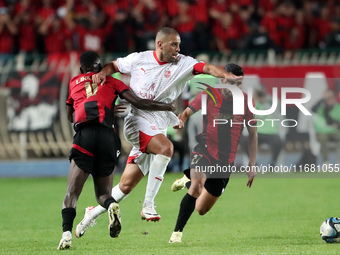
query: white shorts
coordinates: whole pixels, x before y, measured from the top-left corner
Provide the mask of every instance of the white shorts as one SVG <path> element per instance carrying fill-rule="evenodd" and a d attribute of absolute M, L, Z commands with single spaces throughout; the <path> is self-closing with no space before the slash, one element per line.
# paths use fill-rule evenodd
<path fill-rule="evenodd" d="M 166 130 L 159 130 L 156 126 L 140 116 L 135 116 L 130 114 L 124 118 L 124 137 L 133 147 L 130 153 L 128 158 L 127 163 L 136 163 L 139 167 L 143 174 L 146 175 L 149 171 L 150 166 L 154 158 L 155 154 L 149 154 L 145 153 L 146 148 L 148 144 L 152 137 L 158 134 L 162 134 L 166 135 Z"/>

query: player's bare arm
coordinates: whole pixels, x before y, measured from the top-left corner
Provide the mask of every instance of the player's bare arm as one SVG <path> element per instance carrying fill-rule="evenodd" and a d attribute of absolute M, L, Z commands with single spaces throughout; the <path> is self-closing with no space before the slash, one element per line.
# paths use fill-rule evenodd
<path fill-rule="evenodd" d="M 180 119 L 180 124 L 172 127 L 175 129 L 180 129 L 184 127 L 184 125 L 189 117 L 193 114 L 193 112 L 188 106 L 183 112 L 178 115 L 179 121 Z"/>
<path fill-rule="evenodd" d="M 103 85 L 104 84 L 106 80 L 106 76 L 112 75 L 113 73 L 118 72 L 117 63 L 117 61 L 115 60 L 111 62 L 110 62 L 105 65 L 101 71 L 93 75 L 92 78 L 93 82 Z"/>
<path fill-rule="evenodd" d="M 233 74 L 228 72 L 224 69 L 220 67 L 213 65 L 209 64 L 205 64 L 203 68 L 203 72 L 204 74 L 208 74 L 218 78 L 224 78 L 234 80 L 244 78 L 241 76 L 237 76 Z"/>
<path fill-rule="evenodd" d="M 247 186 L 250 188 L 257 173 L 256 171 L 253 171 L 256 163 L 256 159 L 258 144 L 258 140 L 257 129 L 258 128 L 249 126 L 247 127 L 249 134 L 248 141 L 249 161 L 249 165 L 250 171 L 247 172 L 248 178 Z"/>
<path fill-rule="evenodd" d="M 129 102 L 136 107 L 140 109 L 146 110 L 163 111 L 174 111 L 175 109 L 173 105 L 174 104 L 169 104 L 161 102 L 151 100 L 147 99 L 143 99 L 138 97 L 131 91 L 127 91 L 120 95 L 120 97 L 121 97 Z"/>
<path fill-rule="evenodd" d="M 73 106 L 67 105 L 67 117 L 70 123 L 73 123 L 73 116 L 74 110 Z"/>

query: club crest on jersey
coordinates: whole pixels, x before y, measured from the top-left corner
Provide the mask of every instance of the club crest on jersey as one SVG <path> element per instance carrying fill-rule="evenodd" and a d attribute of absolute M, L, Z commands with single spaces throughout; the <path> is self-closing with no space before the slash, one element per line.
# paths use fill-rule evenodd
<path fill-rule="evenodd" d="M 165 72 L 164 76 L 167 78 L 169 78 L 171 76 L 171 72 L 170 71 L 166 71 L 168 72 Z"/>

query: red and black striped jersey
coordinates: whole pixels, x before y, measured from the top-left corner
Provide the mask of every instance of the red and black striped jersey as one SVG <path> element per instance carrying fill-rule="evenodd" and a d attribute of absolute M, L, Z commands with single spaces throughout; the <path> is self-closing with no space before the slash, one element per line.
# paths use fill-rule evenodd
<path fill-rule="evenodd" d="M 110 76 L 106 77 L 106 81 L 103 86 L 93 82 L 91 76 L 96 73 L 92 72 L 93 73 L 81 74 L 71 79 L 69 86 L 69 96 L 66 102 L 67 105 L 73 106 L 74 110 L 74 123 L 77 124 L 93 120 L 98 118 L 100 123 L 108 127 L 112 127 L 114 118 L 114 106 L 117 95 L 129 90 L 129 88 L 122 82 Z"/>
<path fill-rule="evenodd" d="M 222 94 L 222 89 L 215 89 L 222 100 L 222 105 L 218 100 L 216 106 L 212 98 L 207 95 L 207 113 L 203 118 L 203 130 L 197 137 L 198 142 L 206 147 L 210 155 L 217 161 L 227 163 L 233 163 L 236 157 L 237 149 L 244 126 L 257 124 L 255 119 L 254 121 L 254 114 L 250 112 L 247 102 L 247 94 L 243 92 L 244 98 L 244 103 L 245 115 L 233 115 L 233 99 L 227 98 Z M 206 92 L 202 92 L 191 102 L 189 106 L 193 112 L 199 111 L 201 108 L 201 98 L 202 94 L 206 94 Z M 254 99 L 252 104 L 255 105 Z M 217 118 L 219 121 L 216 122 Z"/>

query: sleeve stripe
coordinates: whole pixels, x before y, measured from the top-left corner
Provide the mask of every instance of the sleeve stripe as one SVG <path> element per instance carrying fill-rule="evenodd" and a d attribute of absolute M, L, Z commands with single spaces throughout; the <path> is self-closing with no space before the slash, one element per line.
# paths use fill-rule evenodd
<path fill-rule="evenodd" d="M 195 109 L 190 105 L 188 107 L 194 112 L 192 113 L 196 113 L 198 111 Z"/>
<path fill-rule="evenodd" d="M 118 94 L 121 95 L 126 92 L 131 90 L 128 89 L 125 89 L 123 90 Z"/>

